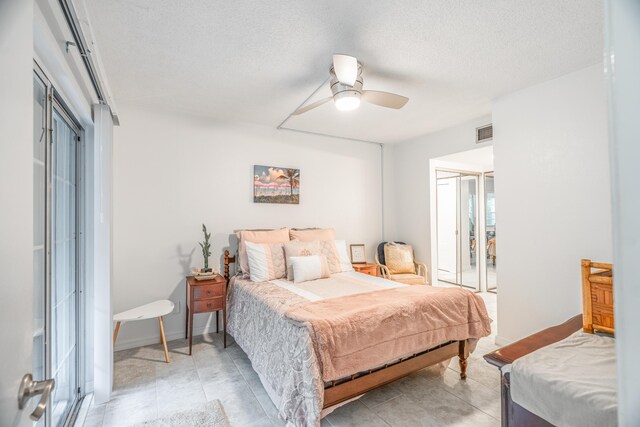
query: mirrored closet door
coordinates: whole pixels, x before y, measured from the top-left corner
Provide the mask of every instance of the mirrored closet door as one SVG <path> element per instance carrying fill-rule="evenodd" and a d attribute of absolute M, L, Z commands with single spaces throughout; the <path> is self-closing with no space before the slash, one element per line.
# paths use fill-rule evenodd
<path fill-rule="evenodd" d="M 468 287 L 476 290 L 480 289 L 478 253 L 479 253 L 478 236 L 478 211 L 479 175 L 455 171 L 437 170 L 436 174 L 437 252 L 437 279 L 441 282 Z"/>
<path fill-rule="evenodd" d="M 496 218 L 495 199 L 494 172 L 486 172 L 484 180 L 485 193 L 486 223 L 486 266 L 486 282 L 488 291 L 497 292 L 497 281 L 496 266 L 497 258 L 496 247 L 497 243 L 496 238 Z"/>

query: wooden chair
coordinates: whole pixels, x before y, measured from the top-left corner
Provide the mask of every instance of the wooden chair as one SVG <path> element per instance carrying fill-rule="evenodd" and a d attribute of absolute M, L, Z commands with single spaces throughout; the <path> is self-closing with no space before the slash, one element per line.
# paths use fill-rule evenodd
<path fill-rule="evenodd" d="M 375 261 L 381 276 L 387 279 L 398 282 L 411 285 L 429 285 L 428 272 L 427 264 L 414 259 L 413 261 L 415 268 L 415 273 L 411 273 L 393 274 L 385 264 L 384 245 L 389 242 L 383 242 L 378 245 L 375 257 Z M 404 242 L 393 242 L 398 244 L 407 245 Z"/>

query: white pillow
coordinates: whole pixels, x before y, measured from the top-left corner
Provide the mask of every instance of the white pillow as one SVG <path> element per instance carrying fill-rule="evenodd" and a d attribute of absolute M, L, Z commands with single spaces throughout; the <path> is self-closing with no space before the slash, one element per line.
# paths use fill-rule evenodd
<path fill-rule="evenodd" d="M 336 248 L 337 252 L 341 270 L 343 272 L 354 271 L 347 249 L 346 240 L 336 240 L 334 241 Z"/>
<path fill-rule="evenodd" d="M 264 282 L 285 277 L 286 273 L 286 267 L 283 247 L 283 243 L 255 243 L 247 241 L 245 245 L 249 268 L 250 280 L 256 282 Z"/>
<path fill-rule="evenodd" d="M 294 283 L 299 283 L 307 281 L 330 277 L 330 271 L 327 262 L 326 257 L 321 255 L 317 255 L 313 256 L 298 256 L 290 257 L 289 261 L 293 270 L 293 277 Z"/>
<path fill-rule="evenodd" d="M 321 242 L 316 240 L 314 241 L 306 241 L 292 240 L 285 243 L 284 246 L 285 258 L 287 270 L 287 280 L 293 281 L 293 275 L 294 275 L 290 258 L 293 257 L 307 256 L 322 255 L 321 246 Z"/>

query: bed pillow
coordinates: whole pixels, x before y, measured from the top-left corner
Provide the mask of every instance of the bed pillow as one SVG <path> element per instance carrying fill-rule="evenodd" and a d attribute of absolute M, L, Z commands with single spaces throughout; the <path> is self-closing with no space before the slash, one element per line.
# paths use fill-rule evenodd
<path fill-rule="evenodd" d="M 321 255 L 321 251 L 320 242 L 316 240 L 316 241 L 305 242 L 296 240 L 292 240 L 284 243 L 285 258 L 287 269 L 287 280 L 294 281 L 294 275 L 291 263 L 291 257 L 310 256 Z"/>
<path fill-rule="evenodd" d="M 294 283 L 298 283 L 330 277 L 330 273 L 326 258 L 324 255 L 316 255 L 314 256 L 294 256 L 289 259 L 293 270 Z"/>
<path fill-rule="evenodd" d="M 332 274 L 348 271 L 353 271 L 352 265 L 349 258 L 346 247 L 346 242 L 343 240 L 332 240 L 328 241 L 320 241 L 320 248 L 321 254 L 325 256 L 331 273 Z"/>
<path fill-rule="evenodd" d="M 285 277 L 286 273 L 286 267 L 283 247 L 283 243 L 255 243 L 248 241 L 245 244 L 249 268 L 250 280 L 256 282 L 264 282 Z"/>
<path fill-rule="evenodd" d="M 335 240 L 335 230 L 332 228 L 327 228 L 323 229 L 319 228 L 311 228 L 307 229 L 291 229 L 289 233 L 291 240 L 308 241 L 312 241 L 316 240 L 323 241 Z"/>
<path fill-rule="evenodd" d="M 331 275 L 342 271 L 339 256 L 336 245 L 334 240 L 329 240 L 325 241 L 319 241 L 320 249 L 320 254 L 325 256 Z"/>
<path fill-rule="evenodd" d="M 385 263 L 391 274 L 403 274 L 408 273 L 415 274 L 415 266 L 413 258 L 413 248 L 409 245 L 390 243 L 386 243 L 384 247 Z"/>
<path fill-rule="evenodd" d="M 336 250 L 340 267 L 340 272 L 354 271 L 349 255 L 347 248 L 346 241 L 344 240 L 335 240 L 334 243 Z"/>
<path fill-rule="evenodd" d="M 245 244 L 246 242 L 261 243 L 283 243 L 289 241 L 289 228 L 283 228 L 276 230 L 236 230 L 235 232 L 239 242 L 238 250 L 240 269 L 243 272 L 250 274 L 250 268 L 248 262 L 247 254 Z"/>

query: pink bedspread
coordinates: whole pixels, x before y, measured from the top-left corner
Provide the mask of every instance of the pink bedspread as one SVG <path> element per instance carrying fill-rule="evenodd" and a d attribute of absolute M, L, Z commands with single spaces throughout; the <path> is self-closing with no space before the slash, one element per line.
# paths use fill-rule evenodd
<path fill-rule="evenodd" d="M 364 294 L 351 295 L 303 304 L 292 308 L 285 315 L 292 320 L 303 323 L 309 328 L 325 382 L 339 379 L 352 374 L 381 366 L 390 361 L 422 351 L 450 341 L 484 337 L 491 333 L 490 322 L 484 302 L 481 297 L 467 290 L 426 286 L 409 286 L 399 288 L 376 291 Z"/>

